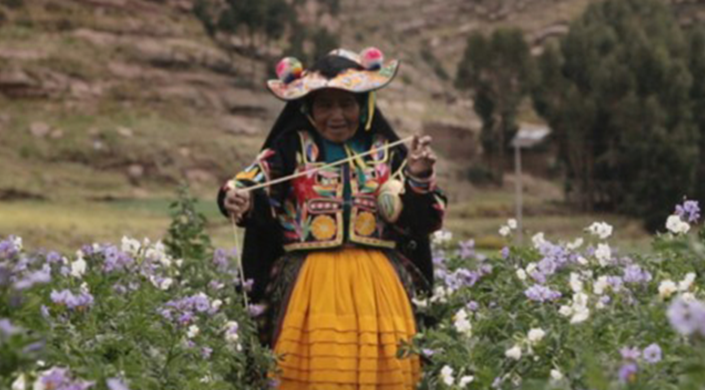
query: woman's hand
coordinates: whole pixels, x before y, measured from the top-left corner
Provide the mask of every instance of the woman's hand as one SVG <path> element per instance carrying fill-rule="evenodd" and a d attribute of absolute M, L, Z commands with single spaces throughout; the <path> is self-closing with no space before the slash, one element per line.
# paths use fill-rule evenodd
<path fill-rule="evenodd" d="M 407 168 L 410 174 L 419 177 L 428 177 L 433 173 L 433 169 L 437 159 L 430 146 L 432 139 L 430 136 L 414 136 L 407 160 Z"/>
<path fill-rule="evenodd" d="M 240 189 L 230 188 L 226 193 L 224 204 L 226 209 L 229 213 L 229 214 L 235 218 L 236 222 L 240 222 L 244 214 L 250 209 L 251 203 L 249 191 L 245 191 Z"/>

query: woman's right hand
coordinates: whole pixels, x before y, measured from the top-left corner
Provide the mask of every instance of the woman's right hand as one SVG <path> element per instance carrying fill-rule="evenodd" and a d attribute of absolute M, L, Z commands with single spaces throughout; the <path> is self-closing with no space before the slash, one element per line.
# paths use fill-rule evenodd
<path fill-rule="evenodd" d="M 230 215 L 234 217 L 237 222 L 241 221 L 244 214 L 249 211 L 251 204 L 250 192 L 241 189 L 231 188 L 226 193 L 224 204 L 226 209 Z"/>

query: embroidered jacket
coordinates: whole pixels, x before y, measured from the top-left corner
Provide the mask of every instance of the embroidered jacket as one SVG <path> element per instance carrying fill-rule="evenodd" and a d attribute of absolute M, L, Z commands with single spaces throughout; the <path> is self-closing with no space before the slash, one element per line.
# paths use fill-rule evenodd
<path fill-rule="evenodd" d="M 268 209 L 280 226 L 284 251 L 290 251 L 339 247 L 346 242 L 373 247 L 394 248 L 402 235 L 423 236 L 439 229 L 442 223 L 446 202 L 445 198 L 435 184 L 435 178 L 414 178 L 404 170 L 405 160 L 398 150 L 384 148 L 390 141 L 380 134 L 368 134 L 371 155 L 355 159 L 351 163 L 320 169 L 314 173 L 301 176 L 285 183 L 268 187 L 254 196 L 254 210 Z M 236 185 L 244 188 L 280 177 L 326 166 L 322 148 L 316 134 L 302 130 L 284 135 L 273 143 L 272 147 L 263 150 L 251 165 L 235 176 Z M 402 196 L 403 210 L 397 222 L 393 224 L 387 223 L 377 211 L 377 196 L 382 185 L 393 177 L 404 182 L 405 191 Z M 242 222 L 245 227 L 257 223 L 257 212 L 250 212 Z M 225 188 L 222 188 L 218 198 L 221 211 L 226 214 L 223 202 Z M 348 195 L 345 188 L 346 181 L 349 185 Z"/>

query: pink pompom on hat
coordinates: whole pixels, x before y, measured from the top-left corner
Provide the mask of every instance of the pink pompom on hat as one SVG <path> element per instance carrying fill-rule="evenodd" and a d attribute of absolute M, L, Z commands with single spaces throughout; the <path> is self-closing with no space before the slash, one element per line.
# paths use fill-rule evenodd
<path fill-rule="evenodd" d="M 382 88 L 391 82 L 397 73 L 400 60 L 392 60 L 385 63 L 383 54 L 378 48 L 370 47 L 358 53 L 343 49 L 335 49 L 328 54 L 346 58 L 359 64 L 362 69 L 347 69 L 333 78 L 329 79 L 317 72 L 310 72 L 304 69 L 300 61 L 293 57 L 286 57 L 279 62 L 276 67 L 276 72 L 278 79 L 267 81 L 267 86 L 276 97 L 286 101 L 299 99 L 316 90 L 327 88 L 333 88 L 340 89 L 355 93 L 363 93 L 373 91 Z"/>

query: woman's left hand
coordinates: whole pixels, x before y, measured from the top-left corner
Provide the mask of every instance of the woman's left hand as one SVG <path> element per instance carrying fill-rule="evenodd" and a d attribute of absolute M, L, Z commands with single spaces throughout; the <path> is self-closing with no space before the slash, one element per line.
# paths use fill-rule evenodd
<path fill-rule="evenodd" d="M 407 168 L 410 174 L 419 177 L 429 177 L 432 173 L 437 159 L 430 146 L 432 139 L 430 136 L 418 136 L 418 135 L 413 138 L 407 161 Z"/>

